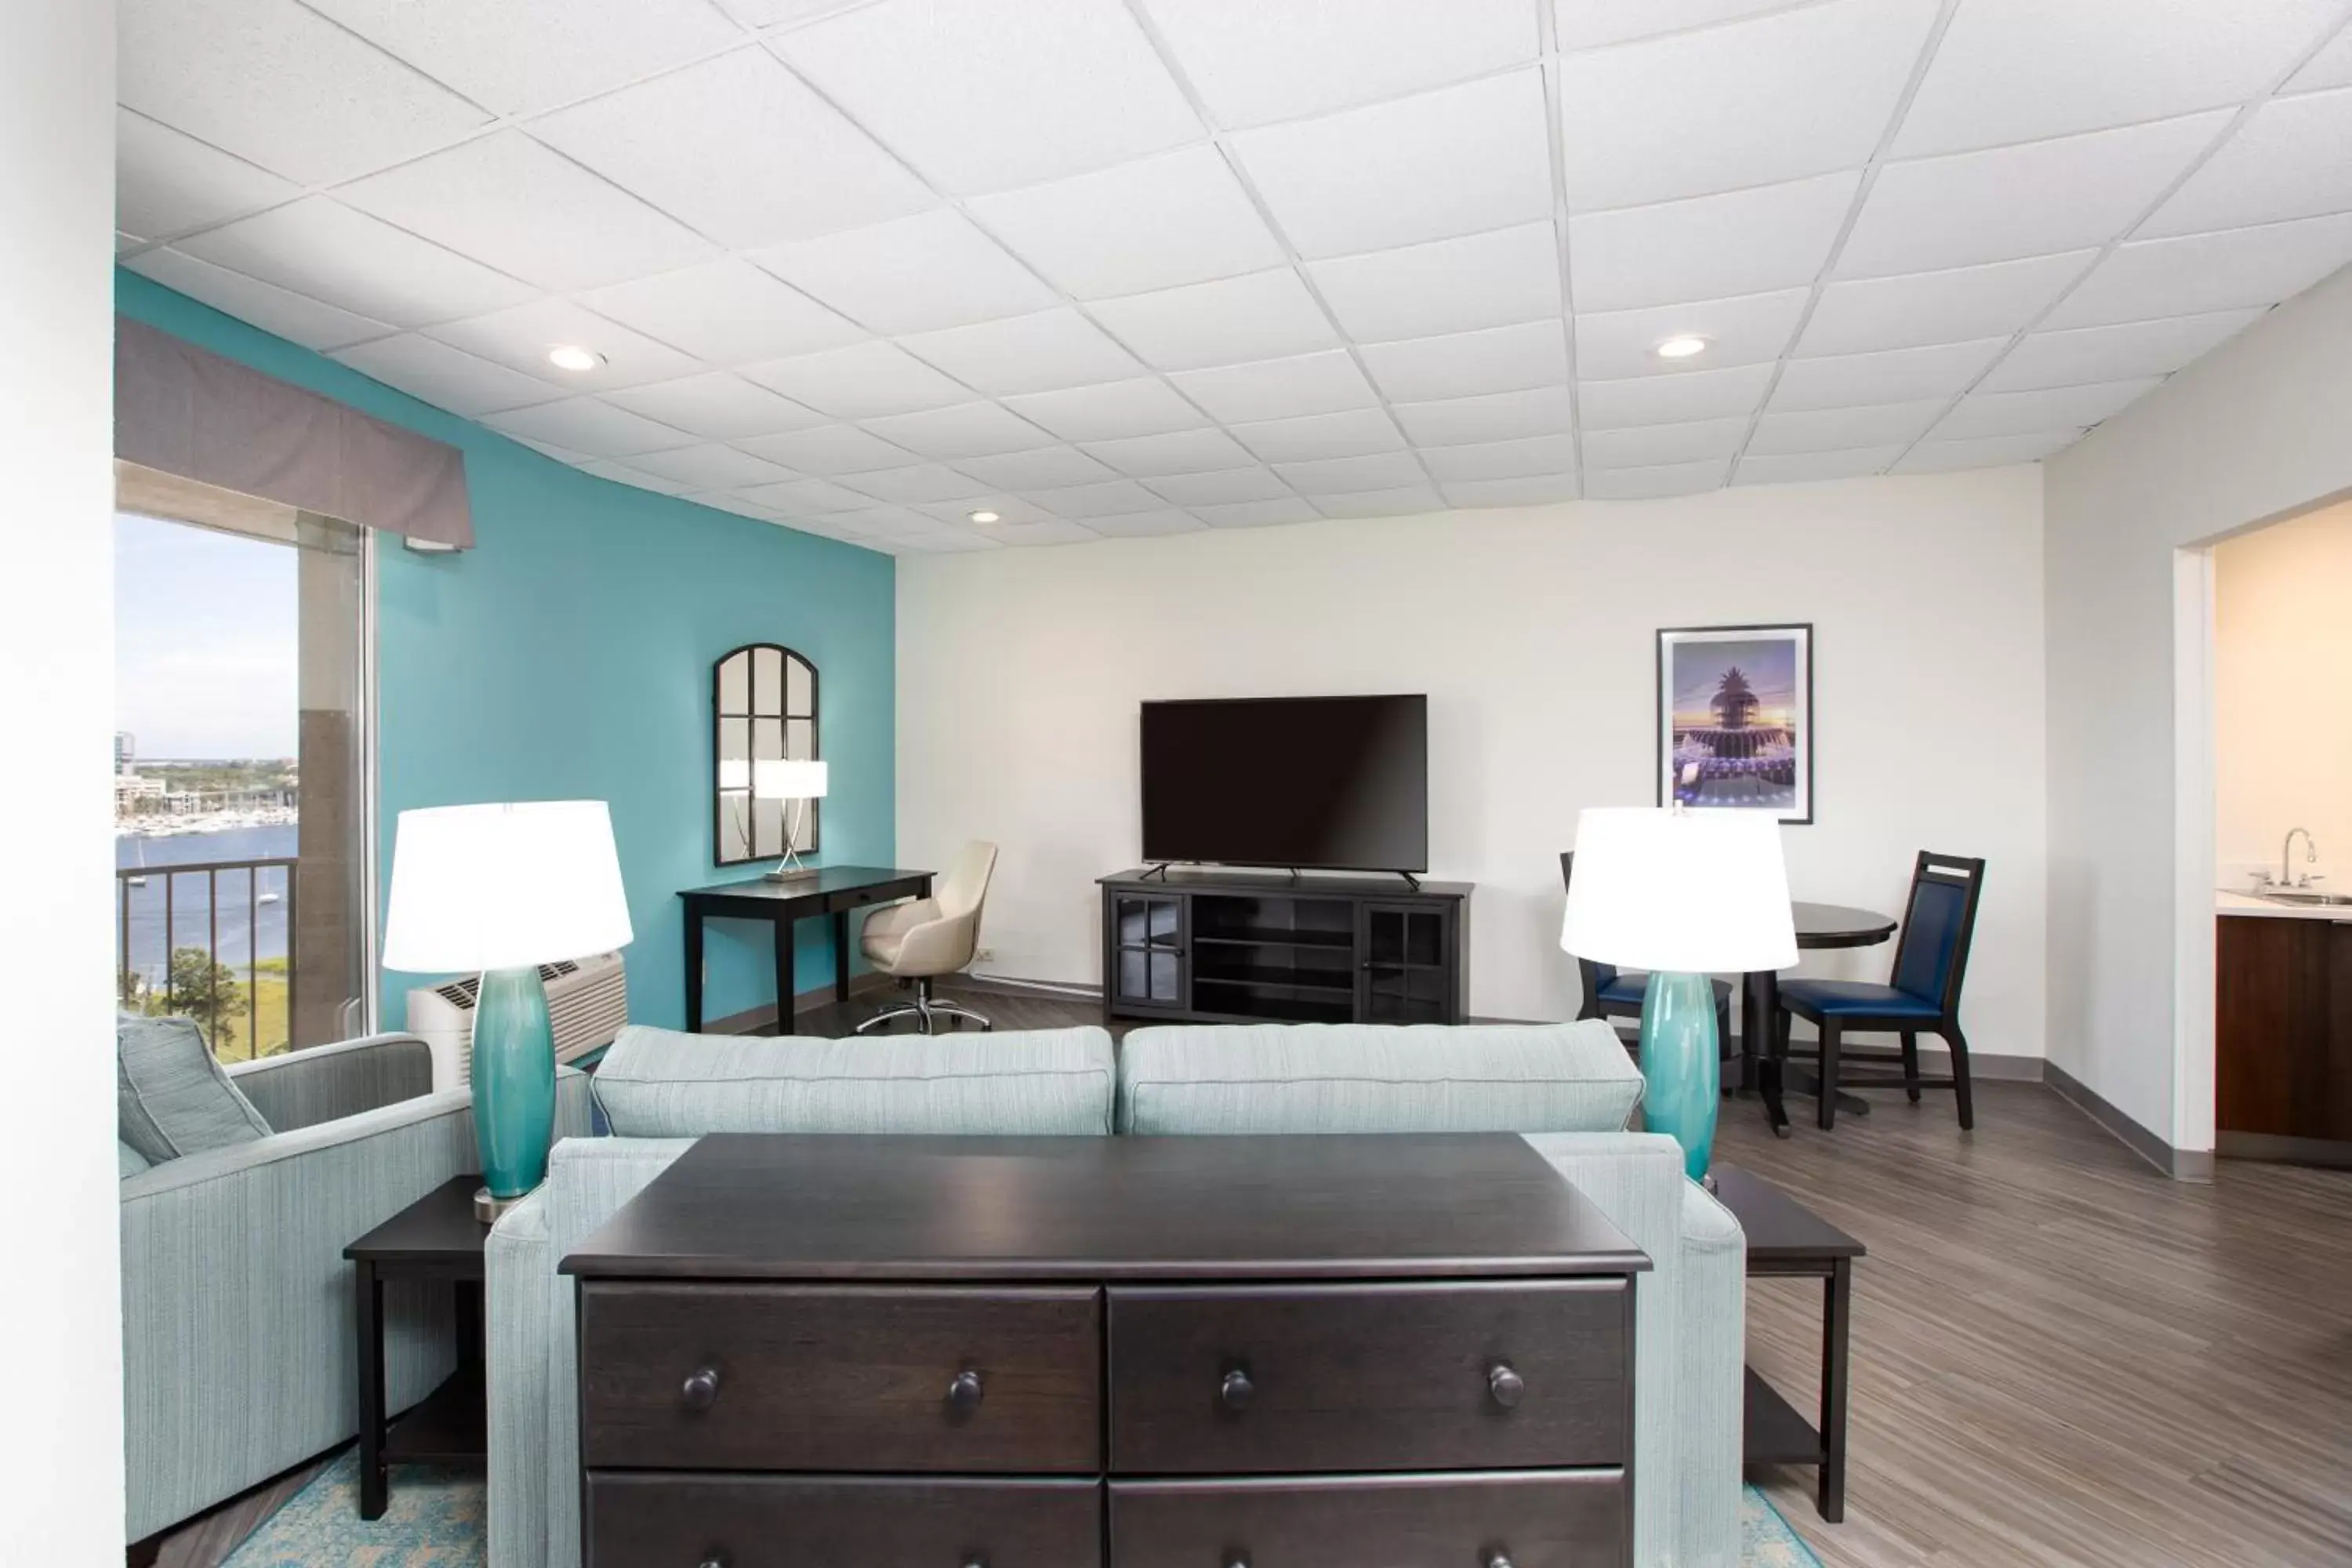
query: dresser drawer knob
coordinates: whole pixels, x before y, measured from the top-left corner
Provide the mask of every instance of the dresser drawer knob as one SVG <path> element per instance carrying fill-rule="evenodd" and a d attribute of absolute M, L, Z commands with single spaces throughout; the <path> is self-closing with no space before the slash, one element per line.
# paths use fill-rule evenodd
<path fill-rule="evenodd" d="M 1486 1552 L 1483 1557 L 1483 1568 L 1513 1568 L 1511 1562 L 1506 1553 L 1497 1548 Z"/>
<path fill-rule="evenodd" d="M 697 1370 L 684 1380 L 681 1390 L 682 1402 L 690 1409 L 708 1410 L 714 1405 L 719 1390 L 719 1375 L 715 1368 L 704 1367 Z"/>
<path fill-rule="evenodd" d="M 1220 1398 L 1225 1407 L 1236 1411 L 1246 1410 L 1254 1401 L 1255 1390 L 1254 1383 L 1246 1370 L 1236 1368 L 1225 1373 L 1221 1383 Z"/>
<path fill-rule="evenodd" d="M 1507 1409 L 1518 1406 L 1524 1393 L 1524 1379 L 1507 1363 L 1497 1363 L 1490 1368 L 1487 1375 L 1490 1394 L 1496 1404 Z M 1507 1562 L 1498 1558 L 1490 1562 L 1488 1568 L 1509 1568 Z"/>
<path fill-rule="evenodd" d="M 974 1370 L 967 1369 L 958 1373 L 948 1386 L 947 1402 L 956 1411 L 967 1413 L 978 1408 L 982 1401 L 984 1392 L 981 1374 Z"/>
<path fill-rule="evenodd" d="M 729 1568 L 726 1561 L 720 1553 L 713 1552 L 705 1556 L 698 1568 Z"/>

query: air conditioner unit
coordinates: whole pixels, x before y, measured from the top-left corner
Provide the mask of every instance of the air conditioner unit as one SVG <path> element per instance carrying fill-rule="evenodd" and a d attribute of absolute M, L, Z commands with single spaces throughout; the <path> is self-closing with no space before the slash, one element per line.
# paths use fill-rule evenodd
<path fill-rule="evenodd" d="M 611 1043 L 628 1020 L 623 959 L 617 951 L 541 966 L 539 973 L 547 994 L 557 1060 L 566 1063 Z M 407 1029 L 425 1040 L 431 1050 L 435 1090 L 469 1085 L 474 1013 L 478 999 L 479 977 L 470 977 L 436 986 L 414 988 L 408 994 Z"/>

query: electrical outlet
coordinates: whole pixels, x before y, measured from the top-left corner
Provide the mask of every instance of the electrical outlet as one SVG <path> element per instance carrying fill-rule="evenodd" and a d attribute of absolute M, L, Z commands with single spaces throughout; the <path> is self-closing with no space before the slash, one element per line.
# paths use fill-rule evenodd
<path fill-rule="evenodd" d="M 975 962 L 983 963 L 992 962 L 995 957 L 994 949 L 983 945 L 975 950 Z"/>

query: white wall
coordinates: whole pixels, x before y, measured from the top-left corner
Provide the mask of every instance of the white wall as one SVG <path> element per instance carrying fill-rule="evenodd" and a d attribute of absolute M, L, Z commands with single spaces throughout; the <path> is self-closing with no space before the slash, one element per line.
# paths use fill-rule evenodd
<path fill-rule="evenodd" d="M 1556 863 L 1582 805 L 1654 801 L 1654 630 L 1664 626 L 1792 620 L 1816 624 L 1817 825 L 1785 830 L 1792 882 L 1800 896 L 1899 910 L 1917 849 L 1983 855 L 1991 861 L 1966 1005 L 1972 1047 L 1984 1053 L 2042 1053 L 2043 826 L 2041 476 L 2024 469 L 1740 489 L 1685 500 L 1449 513 L 900 560 L 898 573 L 898 848 L 905 864 L 941 864 L 964 837 L 995 838 L 1004 849 L 986 920 L 990 973 L 1098 984 L 1097 877 L 1138 863 L 1137 705 L 1149 698 L 1399 691 L 1430 694 L 1432 874 L 1474 881 L 1472 1007 L 1486 1016 L 1570 1016 L 1576 973 L 1556 944 L 1562 899 Z M 1880 978 L 1892 951 L 1823 956 L 1810 971 Z"/>
<path fill-rule="evenodd" d="M 2175 738 L 2175 550 L 2301 510 L 2352 489 L 2352 268 L 2281 307 L 2047 463 L 2051 1060 L 2176 1149 L 2210 1148 L 2210 1116 L 2202 1096 L 2179 1082 L 2187 1054 L 2175 1034 L 2180 965 L 2211 945 L 2185 926 L 2206 890 L 2185 883 L 2179 866 L 2183 822 L 2210 823 L 2210 812 L 2179 809 Z M 2210 1038 L 2198 1042 L 2210 1078 Z"/>
<path fill-rule="evenodd" d="M 0 901 L 0 962 L 5 962 L 14 1110 L 0 1145 L 0 1185 L 20 1267 L 0 1297 L 0 1397 L 18 1433 L 0 1468 L 0 1563 L 121 1563 L 123 1522 L 118 1217 L 110 994 L 112 616 L 110 577 L 111 245 L 115 47 L 112 0 L 7 0 L 0 72 L 0 857 L 10 894 Z"/>

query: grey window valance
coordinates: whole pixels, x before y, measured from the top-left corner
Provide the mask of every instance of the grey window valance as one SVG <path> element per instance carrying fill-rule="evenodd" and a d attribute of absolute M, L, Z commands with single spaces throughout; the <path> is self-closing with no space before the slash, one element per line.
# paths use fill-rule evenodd
<path fill-rule="evenodd" d="M 115 452 L 118 458 L 141 466 L 365 526 L 463 549 L 474 543 L 462 451 L 181 341 L 145 323 L 116 317 Z"/>

